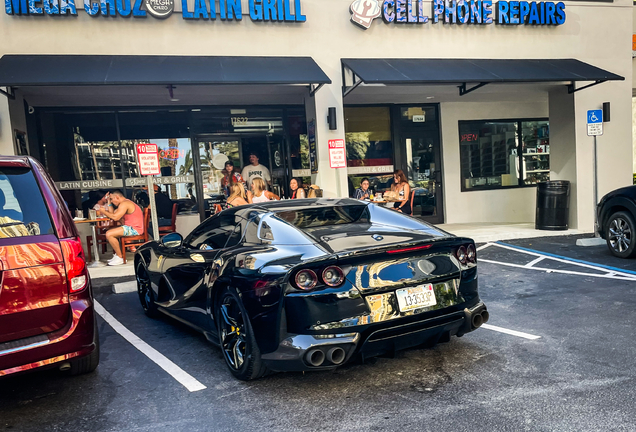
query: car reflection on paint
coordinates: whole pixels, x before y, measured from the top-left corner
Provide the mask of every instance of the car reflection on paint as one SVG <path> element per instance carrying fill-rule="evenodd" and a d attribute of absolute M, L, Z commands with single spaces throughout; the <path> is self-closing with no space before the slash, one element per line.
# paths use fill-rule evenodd
<path fill-rule="evenodd" d="M 206 220 L 185 239 L 175 233 L 141 247 L 134 257 L 140 302 L 148 316 L 163 313 L 184 322 L 205 334 L 210 341 L 220 346 L 227 365 L 234 376 L 243 380 L 255 379 L 273 371 L 304 371 L 333 369 L 353 359 L 380 355 L 419 345 L 432 345 L 472 331 L 488 320 L 488 311 L 478 295 L 476 253 L 473 240 L 453 236 L 416 219 L 373 204 L 350 199 L 309 199 L 271 202 L 228 209 Z"/>

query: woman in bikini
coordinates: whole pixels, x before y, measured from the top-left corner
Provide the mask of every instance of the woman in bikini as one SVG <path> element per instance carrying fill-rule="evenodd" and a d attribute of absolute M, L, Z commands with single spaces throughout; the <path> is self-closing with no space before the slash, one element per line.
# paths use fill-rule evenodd
<path fill-rule="evenodd" d="M 394 171 L 394 182 L 391 186 L 391 191 L 398 193 L 399 201 L 394 203 L 394 209 L 401 212 L 405 214 L 411 215 L 412 211 L 411 207 L 410 194 L 410 187 L 407 179 L 405 175 L 401 169 L 399 169 Z"/>
<path fill-rule="evenodd" d="M 252 191 L 252 197 L 248 197 L 248 201 L 251 203 L 258 203 L 265 202 L 271 200 L 278 200 L 281 198 L 279 196 L 273 193 L 266 190 L 265 184 L 262 178 L 253 178 L 251 185 Z"/>

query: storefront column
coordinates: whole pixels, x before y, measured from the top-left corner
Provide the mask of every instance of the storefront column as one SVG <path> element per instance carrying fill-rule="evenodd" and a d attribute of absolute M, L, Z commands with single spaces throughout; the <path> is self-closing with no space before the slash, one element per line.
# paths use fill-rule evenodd
<path fill-rule="evenodd" d="M 318 173 L 312 176 L 312 182 L 320 187 L 323 191 L 323 196 L 332 198 L 348 196 L 347 168 L 330 169 L 328 140 L 345 140 L 343 105 L 341 89 L 339 82 L 329 85 L 325 85 L 312 97 L 306 98 L 306 114 L 308 122 L 315 118 L 318 167 Z M 329 107 L 336 107 L 336 130 L 330 130 L 327 118 Z"/>
<path fill-rule="evenodd" d="M 566 87 L 553 88 L 549 93 L 549 114 L 550 136 L 550 180 L 567 180 L 571 182 L 569 224 L 571 228 L 578 228 L 578 200 L 577 161 L 576 131 L 574 94 L 568 94 Z"/>
<path fill-rule="evenodd" d="M 0 100 L 0 154 L 5 155 L 14 155 L 14 148 L 13 144 L 11 120 L 9 113 L 9 107 L 7 98 L 3 96 Z"/>

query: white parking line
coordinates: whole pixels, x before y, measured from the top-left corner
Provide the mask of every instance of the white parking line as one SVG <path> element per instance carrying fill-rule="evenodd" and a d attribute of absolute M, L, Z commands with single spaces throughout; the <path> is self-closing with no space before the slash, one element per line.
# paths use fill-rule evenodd
<path fill-rule="evenodd" d="M 483 245 L 478 247 L 477 249 L 476 247 L 476 251 L 480 251 L 484 249 L 493 245 L 495 244 L 493 243 L 487 243 Z"/>
<path fill-rule="evenodd" d="M 574 272 L 551 270 L 551 271 L 560 273 L 579 274 L 601 277 L 607 277 L 624 280 L 636 280 L 636 275 L 628 273 L 623 273 L 619 271 L 610 270 L 605 268 L 571 260 L 560 258 L 554 256 L 546 255 L 532 251 L 520 249 L 506 245 L 497 243 L 493 243 L 492 245 L 505 249 L 526 254 L 532 256 L 538 257 L 558 262 L 589 269 L 605 273 L 604 275 L 597 275 L 578 272 Z M 528 268 L 535 269 L 535 267 L 526 267 Z M 543 271 L 547 269 L 539 269 Z M 480 260 L 486 262 L 486 260 Z"/>
<path fill-rule="evenodd" d="M 208 388 L 186 372 L 178 366 L 138 337 L 125 327 L 104 308 L 99 302 L 95 301 L 95 311 L 120 335 L 170 375 L 191 392 L 202 390 Z"/>
<path fill-rule="evenodd" d="M 529 267 L 525 265 L 501 262 L 484 259 L 483 258 L 478 261 L 480 262 L 487 263 L 523 269 L 530 270 L 540 271 L 548 273 L 556 273 L 572 275 L 591 277 L 610 279 L 618 280 L 631 281 L 636 281 L 635 277 L 629 276 L 625 276 L 613 275 L 609 273 L 601 274 L 597 274 L 565 270 L 544 268 L 540 267 Z"/>
<path fill-rule="evenodd" d="M 534 265 L 547 258 L 548 257 L 542 256 L 541 256 L 523 266 L 529 268 L 534 266 Z"/>
<path fill-rule="evenodd" d="M 480 327 L 495 331 L 527 339 L 532 340 L 540 339 L 542 337 L 530 334 L 504 328 L 488 324 L 484 324 Z"/>

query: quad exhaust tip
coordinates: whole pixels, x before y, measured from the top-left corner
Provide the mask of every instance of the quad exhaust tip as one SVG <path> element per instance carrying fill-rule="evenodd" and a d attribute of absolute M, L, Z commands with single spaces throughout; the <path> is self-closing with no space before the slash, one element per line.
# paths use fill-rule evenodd
<path fill-rule="evenodd" d="M 306 360 L 309 365 L 316 367 L 322 365 L 325 359 L 325 355 L 324 352 L 319 349 L 314 349 L 309 351 L 308 351 L 305 357 Z"/>
<path fill-rule="evenodd" d="M 344 350 L 345 349 L 343 349 L 339 347 L 332 347 L 327 353 L 327 360 L 328 360 L 335 365 L 338 365 L 344 362 L 346 354 Z"/>
<path fill-rule="evenodd" d="M 484 310 L 480 313 L 474 314 L 472 317 L 472 325 L 475 329 L 488 322 L 489 318 L 489 314 L 487 310 Z"/>

